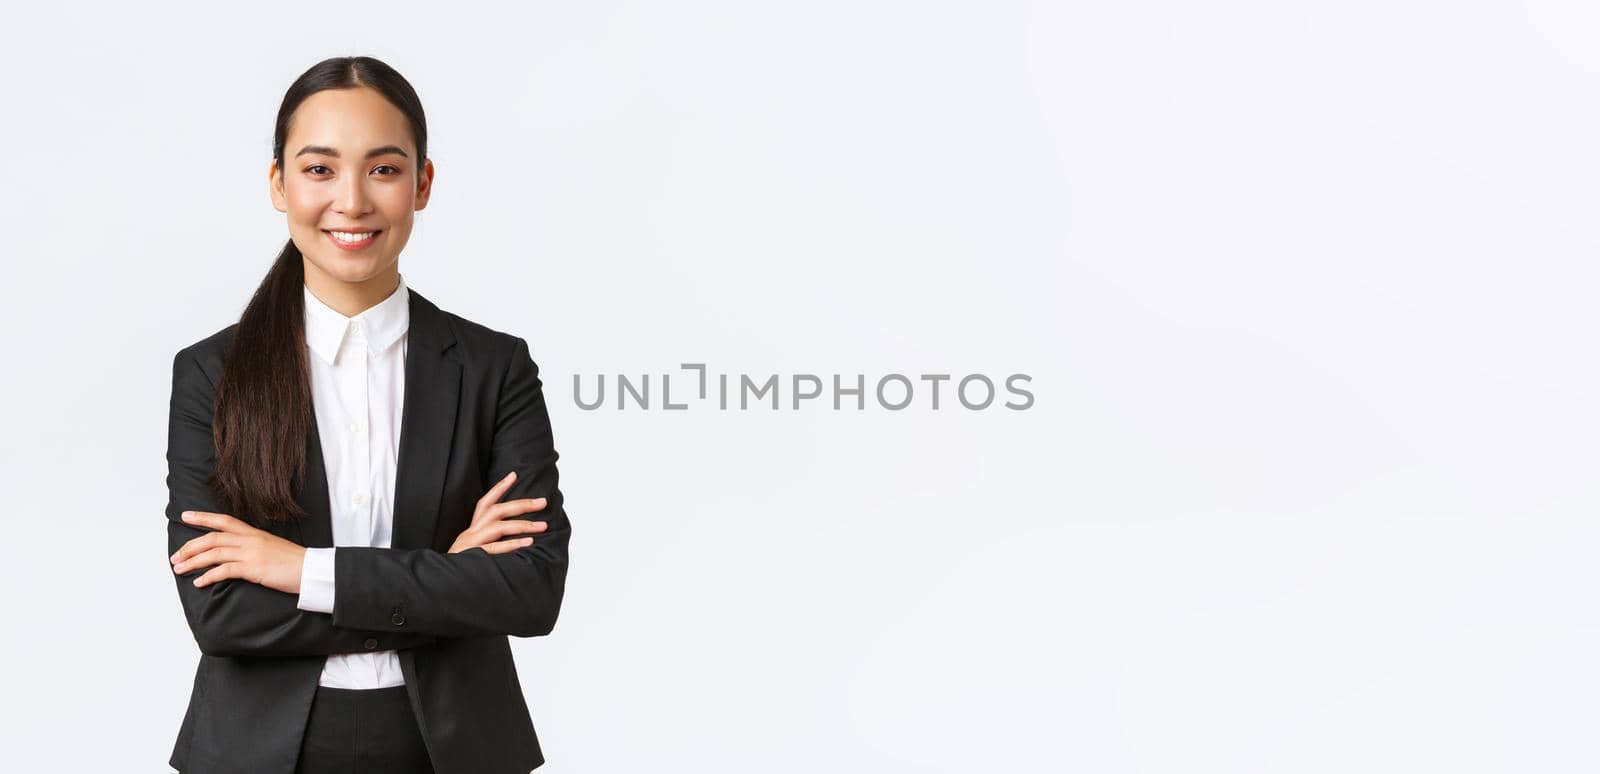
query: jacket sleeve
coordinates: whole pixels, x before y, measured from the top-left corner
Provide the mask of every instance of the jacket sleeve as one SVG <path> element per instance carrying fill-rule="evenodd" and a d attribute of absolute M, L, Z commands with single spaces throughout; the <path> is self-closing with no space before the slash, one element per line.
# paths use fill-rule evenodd
<path fill-rule="evenodd" d="M 335 553 L 335 600 L 332 621 L 342 627 L 418 632 L 448 637 L 507 635 L 529 637 L 549 634 L 555 626 L 564 592 L 571 529 L 560 490 L 551 427 L 537 367 L 524 340 L 517 338 L 499 395 L 489 463 L 489 480 L 498 480 L 514 469 L 518 477 L 502 500 L 547 497 L 545 509 L 515 517 L 549 523 L 546 532 L 532 534 L 533 545 L 493 556 L 481 549 L 452 554 L 430 549 L 339 547 Z"/>
<path fill-rule="evenodd" d="M 296 596 L 238 579 L 226 580 L 197 589 L 192 582 L 210 568 L 200 568 L 178 577 L 166 561 L 164 571 L 174 576 L 185 616 L 201 652 L 215 656 L 304 656 L 405 648 L 432 643 L 437 638 L 405 632 L 370 632 L 336 626 L 329 615 L 298 610 Z M 187 348 L 174 356 L 167 456 L 169 501 L 166 508 L 169 557 L 188 541 L 209 531 L 183 523 L 181 513 L 186 510 L 229 512 L 206 482 L 215 465 L 212 429 L 214 387 L 191 352 Z"/>

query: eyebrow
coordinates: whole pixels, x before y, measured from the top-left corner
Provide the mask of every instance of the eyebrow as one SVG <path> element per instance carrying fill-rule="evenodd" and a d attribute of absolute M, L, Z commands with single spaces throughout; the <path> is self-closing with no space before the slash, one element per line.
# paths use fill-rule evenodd
<path fill-rule="evenodd" d="M 408 155 L 400 146 L 389 145 L 373 148 L 364 155 L 368 159 L 387 154 L 396 154 L 409 159 Z M 336 149 L 326 146 L 308 145 L 299 150 L 294 157 L 298 157 L 309 153 L 331 156 L 337 158 L 341 156 Z"/>

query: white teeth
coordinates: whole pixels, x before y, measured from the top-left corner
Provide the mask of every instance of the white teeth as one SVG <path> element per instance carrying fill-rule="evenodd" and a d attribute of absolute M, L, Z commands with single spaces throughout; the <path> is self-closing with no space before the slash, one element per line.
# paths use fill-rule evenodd
<path fill-rule="evenodd" d="M 333 231 L 329 232 L 335 238 L 342 242 L 351 243 L 360 242 L 372 236 L 377 232 L 368 232 L 352 233 Z"/>

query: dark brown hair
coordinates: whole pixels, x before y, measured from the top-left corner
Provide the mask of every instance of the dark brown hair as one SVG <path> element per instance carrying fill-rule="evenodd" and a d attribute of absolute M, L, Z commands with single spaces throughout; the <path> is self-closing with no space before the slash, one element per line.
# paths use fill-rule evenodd
<path fill-rule="evenodd" d="M 292 495 L 304 480 L 309 437 L 315 420 L 304 331 L 304 257 L 291 239 L 287 242 L 242 313 L 217 386 L 213 430 L 216 464 L 208 483 L 227 500 L 235 517 L 257 524 L 298 519 L 306 515 Z M 368 56 L 329 58 L 311 67 L 290 85 L 279 108 L 273 136 L 273 157 L 285 174 L 285 145 L 293 113 L 306 98 L 322 90 L 367 87 L 376 90 L 408 118 L 416 147 L 418 170 L 427 158 L 425 114 L 411 84 L 389 65 Z"/>

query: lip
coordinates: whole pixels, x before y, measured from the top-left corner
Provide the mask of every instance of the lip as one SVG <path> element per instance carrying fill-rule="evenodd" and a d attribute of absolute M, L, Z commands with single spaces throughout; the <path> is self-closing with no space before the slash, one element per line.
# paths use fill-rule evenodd
<path fill-rule="evenodd" d="M 336 246 L 347 251 L 358 251 L 370 246 L 375 242 L 378 235 L 382 233 L 382 230 L 354 228 L 338 228 L 334 229 L 322 229 L 323 233 L 328 234 L 327 239 Z M 330 232 L 351 233 L 360 233 L 370 231 L 373 235 L 358 242 L 345 242 L 333 236 Z"/>

